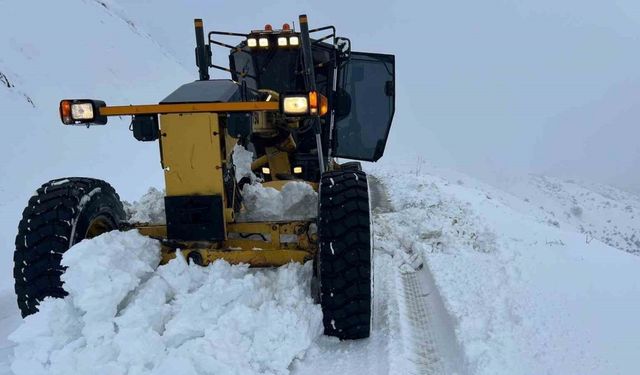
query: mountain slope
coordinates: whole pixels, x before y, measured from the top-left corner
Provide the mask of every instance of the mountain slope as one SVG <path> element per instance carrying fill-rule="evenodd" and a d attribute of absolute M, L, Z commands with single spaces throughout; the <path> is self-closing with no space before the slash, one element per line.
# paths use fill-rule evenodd
<path fill-rule="evenodd" d="M 154 103 L 160 100 L 182 83 L 193 80 L 194 76 L 187 72 L 154 41 L 112 1 L 68 0 L 54 2 L 27 0 L 0 0 L 0 7 L 4 16 L 0 22 L 0 124 L 3 130 L 0 141 L 0 221 L 0 272 L 5 275 L 2 283 L 6 288 L 12 285 L 10 268 L 14 237 L 21 212 L 33 191 L 49 179 L 67 176 L 90 176 L 109 180 L 125 199 L 138 197 L 151 185 L 161 185 L 162 177 L 156 145 L 135 141 L 128 130 L 129 118 L 111 118 L 107 126 L 88 129 L 62 126 L 58 114 L 58 102 L 64 98 L 93 98 L 105 100 L 107 104 Z"/>
<path fill-rule="evenodd" d="M 603 242 L 610 246 L 640 256 L 640 200 L 638 196 L 610 186 L 590 183 L 574 180 L 563 180 L 546 176 L 531 175 L 524 178 L 512 178 L 502 182 L 501 187 L 520 198 L 526 203 L 535 204 L 535 210 L 550 223 L 560 228 L 567 227 L 584 234 L 585 242 L 589 242 L 595 239 Z"/>

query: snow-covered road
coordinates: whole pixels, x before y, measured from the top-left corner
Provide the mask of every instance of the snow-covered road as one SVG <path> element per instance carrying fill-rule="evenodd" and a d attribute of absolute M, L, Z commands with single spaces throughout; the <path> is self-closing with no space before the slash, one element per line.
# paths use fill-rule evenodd
<path fill-rule="evenodd" d="M 371 192 L 374 203 L 374 305 L 373 335 L 367 340 L 344 342 L 320 335 L 318 309 L 312 302 L 307 287 L 309 271 L 295 265 L 275 270 L 256 270 L 218 265 L 211 270 L 189 269 L 178 263 L 164 266 L 148 276 L 133 279 L 134 296 L 106 305 L 118 311 L 111 319 L 118 329 L 88 346 L 85 335 L 96 330 L 84 316 L 59 310 L 22 326 L 20 350 L 16 351 L 23 374 L 33 374 L 27 364 L 56 365 L 60 373 L 83 373 L 81 363 L 92 357 L 91 368 L 104 369 L 126 363 L 137 366 L 129 374 L 162 374 L 176 367 L 193 369 L 192 374 L 312 374 L 455 374 L 462 375 L 609 374 L 636 375 L 640 368 L 635 361 L 640 355 L 640 298 L 640 257 L 595 239 L 586 241 L 575 222 L 548 221 L 548 212 L 562 213 L 562 205 L 545 204 L 545 212 L 537 211 L 538 202 L 517 197 L 463 176 L 447 177 L 445 173 L 415 174 L 397 168 L 376 170 Z M 13 350 L 7 337 L 20 323 L 12 291 L 0 292 L 0 375 L 9 375 Z M 78 244 L 100 251 L 132 243 L 142 251 L 147 247 L 140 236 L 109 234 L 111 243 L 100 238 Z M 149 326 L 145 336 L 139 337 L 132 343 L 144 348 L 148 361 L 142 365 L 129 346 L 136 320 Z M 621 194 L 606 210 L 636 211 L 636 204 Z M 62 321 L 80 326 L 72 334 L 51 330 L 51 324 Z M 87 291 L 77 283 L 77 300 L 70 302 L 73 310 L 86 304 Z M 584 221 L 600 214 L 596 209 L 583 204 L 577 197 L 576 203 L 585 206 Z M 102 284 L 115 282 L 97 277 L 88 281 Z M 130 266 L 115 261 L 120 270 Z M 75 363 L 60 361 L 73 356 Z M 101 257 L 98 263 L 115 260 Z M 90 357 L 99 350 L 102 356 Z"/>
<path fill-rule="evenodd" d="M 553 204 L 554 200 L 538 201 L 535 193 L 539 186 L 531 183 L 520 198 L 466 176 L 437 169 L 418 171 L 398 167 L 391 169 L 378 169 L 376 175 L 385 183 L 395 210 L 377 218 L 377 233 L 394 233 L 396 246 L 423 256 L 434 283 L 422 282 L 417 285 L 436 285 L 432 290 L 440 296 L 426 304 L 430 309 L 442 301 L 446 314 L 434 314 L 449 319 L 450 323 L 438 324 L 431 320 L 431 334 L 443 327 L 452 327 L 461 351 L 463 368 L 471 374 L 623 374 L 634 375 L 640 372 L 640 326 L 636 323 L 640 312 L 640 257 L 633 255 L 624 246 L 614 247 L 585 233 L 576 222 L 596 226 L 598 221 L 608 223 L 621 216 L 618 212 L 636 212 L 637 199 L 619 192 L 603 195 L 592 189 L 590 194 L 574 194 L 572 206 Z M 577 183 L 556 180 L 556 191 L 562 193 Z M 585 208 L 582 217 L 571 217 L 571 206 Z M 599 199 L 608 199 L 604 209 L 589 203 Z M 556 220 L 549 220 L 550 212 L 556 213 Z M 633 233 L 624 233 L 620 237 L 631 237 Z M 605 233 L 601 229 L 590 233 Z M 446 352 L 440 344 L 437 349 Z"/>

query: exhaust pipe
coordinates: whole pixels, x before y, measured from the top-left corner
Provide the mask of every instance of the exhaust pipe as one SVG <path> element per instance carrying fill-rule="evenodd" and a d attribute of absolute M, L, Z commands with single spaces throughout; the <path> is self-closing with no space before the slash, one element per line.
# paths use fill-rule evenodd
<path fill-rule="evenodd" d="M 211 48 L 209 44 L 205 44 L 204 39 L 203 23 L 202 19 L 194 19 L 195 32 L 196 40 L 197 45 L 195 50 L 196 58 L 196 64 L 199 69 L 199 80 L 209 80 L 210 78 L 208 69 L 211 64 L 211 56 L 212 58 Z"/>

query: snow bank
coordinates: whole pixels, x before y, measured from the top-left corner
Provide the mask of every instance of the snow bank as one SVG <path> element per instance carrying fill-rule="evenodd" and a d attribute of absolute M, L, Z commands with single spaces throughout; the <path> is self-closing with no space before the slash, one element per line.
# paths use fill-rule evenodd
<path fill-rule="evenodd" d="M 397 249 L 414 251 L 422 253 L 452 321 L 470 372 L 474 374 L 634 374 L 638 372 L 637 359 L 640 354 L 640 326 L 636 323 L 640 312 L 640 258 L 614 249 L 596 239 L 585 241 L 585 236 L 569 226 L 558 226 L 540 219 L 533 209 L 526 213 L 511 195 L 485 186 L 468 178 L 463 181 L 423 173 L 418 175 L 397 169 L 392 171 L 377 170 L 387 187 L 396 212 L 381 215 L 380 223 L 388 227 L 387 241 L 395 241 Z"/>
<path fill-rule="evenodd" d="M 39 313 L 29 317 L 9 338 L 17 344 L 12 369 L 17 374 L 188 374 L 286 374 L 293 359 L 301 356 L 315 338 L 322 333 L 321 311 L 309 296 L 308 283 L 311 273 L 310 265 L 291 264 L 275 270 L 250 270 L 245 266 L 232 266 L 221 260 L 205 268 L 188 264 L 180 257 L 153 271 L 159 260 L 159 243 L 130 230 L 125 233 L 113 232 L 80 243 L 64 254 L 63 263 L 69 268 L 63 277 L 69 296 L 64 299 L 47 299 L 41 304 Z"/>

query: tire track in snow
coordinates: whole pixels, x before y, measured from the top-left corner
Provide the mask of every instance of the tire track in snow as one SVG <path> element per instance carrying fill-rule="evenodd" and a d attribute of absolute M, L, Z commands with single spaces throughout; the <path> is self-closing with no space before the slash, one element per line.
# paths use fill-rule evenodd
<path fill-rule="evenodd" d="M 455 336 L 455 328 L 452 320 L 444 305 L 438 290 L 426 266 L 414 272 L 398 272 L 396 279 L 398 286 L 398 295 L 401 314 L 401 324 L 403 344 L 405 348 L 405 359 L 408 363 L 408 368 L 415 374 L 450 374 L 462 375 L 468 373 L 464 361 L 464 356 Z"/>
<path fill-rule="evenodd" d="M 397 275 L 397 286 L 401 319 L 402 343 L 405 349 L 405 360 L 409 363 L 410 374 L 440 374 L 444 372 L 434 340 L 431 334 L 432 319 L 426 309 L 428 294 L 424 293 L 415 272 L 402 272 Z"/>
<path fill-rule="evenodd" d="M 428 268 L 410 247 L 404 244 L 401 237 L 395 243 L 396 249 L 382 249 L 387 253 L 394 254 L 392 271 L 394 275 L 397 318 L 396 326 L 400 332 L 395 344 L 401 346 L 397 351 L 402 358 L 402 363 L 395 365 L 409 374 L 434 375 L 448 374 L 462 375 L 468 373 L 464 360 L 464 356 L 455 336 L 455 326 L 444 304 Z M 382 183 L 375 178 L 371 178 L 372 202 L 376 208 L 378 219 L 384 219 L 385 213 L 393 214 L 394 210 Z M 388 242 L 381 247 L 389 247 Z M 392 320 L 391 327 L 395 326 Z"/>

